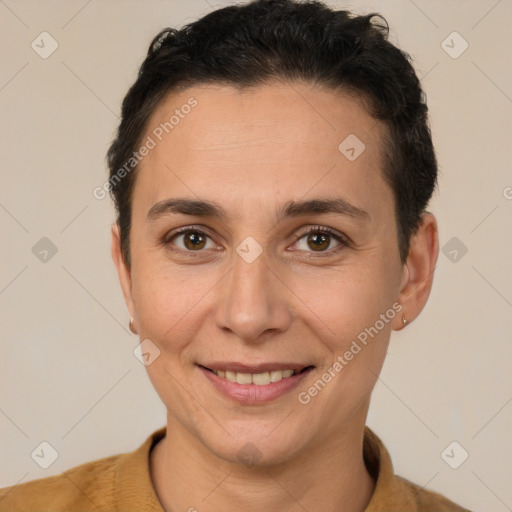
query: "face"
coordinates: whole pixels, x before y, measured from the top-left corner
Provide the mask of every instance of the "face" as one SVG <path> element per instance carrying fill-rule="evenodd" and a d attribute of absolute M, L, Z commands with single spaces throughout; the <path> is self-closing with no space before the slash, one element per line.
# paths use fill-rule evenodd
<path fill-rule="evenodd" d="M 372 389 L 382 366 L 391 330 L 401 325 L 399 300 L 405 272 L 399 256 L 393 193 L 382 177 L 384 127 L 369 115 L 358 98 L 299 84 L 272 84 L 241 92 L 228 86 L 197 86 L 168 96 L 151 117 L 144 140 L 149 136 L 156 144 L 140 162 L 132 198 L 131 269 L 117 258 L 123 291 L 141 340 L 149 339 L 161 353 L 147 368 L 151 381 L 168 410 L 169 420 L 218 457 L 235 462 L 240 449 L 250 442 L 257 448 L 261 463 L 285 461 L 332 439 L 341 429 L 363 428 Z M 181 114 L 166 131 L 161 129 L 177 109 Z"/>

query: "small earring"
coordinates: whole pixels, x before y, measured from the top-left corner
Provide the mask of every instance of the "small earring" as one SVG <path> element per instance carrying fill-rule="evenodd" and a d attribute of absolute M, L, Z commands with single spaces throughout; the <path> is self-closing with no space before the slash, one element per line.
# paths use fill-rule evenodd
<path fill-rule="evenodd" d="M 130 331 L 134 334 L 138 334 L 137 333 L 135 330 L 133 326 L 133 317 L 130 317 L 129 326 Z"/>
<path fill-rule="evenodd" d="M 404 317 L 402 317 L 402 322 L 404 327 L 406 326 L 407 322 L 406 318 Z"/>

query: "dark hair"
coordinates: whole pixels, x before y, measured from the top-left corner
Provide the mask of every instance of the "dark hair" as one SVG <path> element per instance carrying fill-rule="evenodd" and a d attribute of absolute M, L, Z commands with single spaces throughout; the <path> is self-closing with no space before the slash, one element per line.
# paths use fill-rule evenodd
<path fill-rule="evenodd" d="M 117 209 L 123 256 L 130 265 L 129 236 L 131 221 L 131 198 L 136 175 L 136 164 L 131 172 L 126 172 L 126 165 L 141 142 L 149 117 L 167 93 L 194 85 L 211 83 L 228 84 L 242 88 L 265 84 L 274 80 L 304 82 L 325 87 L 330 90 L 356 93 L 364 99 L 369 113 L 387 126 L 383 174 L 394 194 L 400 257 L 404 263 L 409 251 L 410 237 L 416 232 L 436 184 L 437 164 L 431 138 L 424 95 L 408 56 L 388 41 L 388 25 L 379 14 L 356 16 L 346 11 L 334 11 L 319 1 L 273 0 L 255 0 L 246 4 L 226 7 L 212 12 L 181 29 L 167 28 L 155 37 L 134 83 L 123 100 L 121 123 L 107 155 L 110 170 L 109 189 Z"/>

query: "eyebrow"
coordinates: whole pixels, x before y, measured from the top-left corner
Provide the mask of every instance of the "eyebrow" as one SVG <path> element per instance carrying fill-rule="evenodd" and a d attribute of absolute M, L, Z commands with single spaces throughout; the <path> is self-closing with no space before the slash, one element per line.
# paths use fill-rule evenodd
<path fill-rule="evenodd" d="M 277 217 L 277 222 L 289 217 L 297 217 L 303 215 L 334 213 L 351 217 L 362 220 L 370 220 L 370 215 L 366 211 L 354 205 L 342 198 L 331 198 L 323 199 L 319 198 L 317 199 L 294 201 L 290 201 L 286 203 L 278 210 Z M 212 217 L 227 222 L 228 216 L 224 209 L 218 204 L 212 201 L 196 200 L 190 199 L 176 198 L 162 200 L 152 206 L 148 212 L 147 217 L 147 222 L 151 222 L 162 216 L 169 214 L 181 214 L 202 217 Z"/>

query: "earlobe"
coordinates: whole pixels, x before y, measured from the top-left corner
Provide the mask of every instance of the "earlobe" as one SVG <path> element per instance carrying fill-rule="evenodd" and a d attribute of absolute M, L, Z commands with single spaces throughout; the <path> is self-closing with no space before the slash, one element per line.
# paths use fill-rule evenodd
<path fill-rule="evenodd" d="M 134 334 L 138 334 L 138 330 L 137 332 L 136 328 L 134 324 L 134 320 L 131 316 L 128 324 L 130 331 Z"/>
<path fill-rule="evenodd" d="M 116 267 L 125 302 L 128 308 L 130 316 L 133 316 L 134 312 L 131 290 L 132 285 L 131 276 L 131 272 L 124 260 L 122 252 L 120 231 L 118 223 L 113 223 L 111 229 L 111 252 L 114 263 Z"/>
<path fill-rule="evenodd" d="M 411 237 L 409 253 L 404 266 L 399 298 L 399 302 L 402 306 L 401 316 L 394 325 L 395 330 L 401 330 L 418 316 L 424 307 L 430 294 L 433 282 L 433 276 L 437 260 L 439 249 L 437 221 L 431 213 L 424 213 L 418 231 Z"/>

